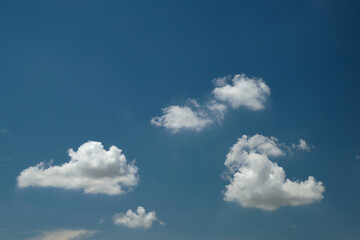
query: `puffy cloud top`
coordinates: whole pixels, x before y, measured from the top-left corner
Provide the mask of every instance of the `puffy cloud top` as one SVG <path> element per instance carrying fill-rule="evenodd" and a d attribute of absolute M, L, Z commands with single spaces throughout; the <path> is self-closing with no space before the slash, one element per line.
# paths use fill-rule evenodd
<path fill-rule="evenodd" d="M 70 161 L 59 166 L 52 166 L 46 167 L 43 162 L 22 171 L 17 179 L 18 187 L 23 188 L 31 186 L 42 187 L 53 187 L 69 189 L 83 189 L 85 193 L 97 194 L 100 193 L 111 195 L 124 193 L 126 189 L 138 185 L 137 167 L 132 163 L 128 163 L 122 150 L 112 145 L 108 151 L 105 150 L 101 142 L 90 141 L 81 145 L 76 152 L 70 148 L 68 152 L 70 157 Z"/>
<path fill-rule="evenodd" d="M 260 110 L 264 108 L 264 103 L 266 99 L 270 94 L 270 89 L 261 79 L 249 78 L 244 74 L 239 74 L 234 76 L 232 80 L 232 85 L 228 84 L 215 88 L 213 92 L 216 99 L 229 103 L 233 108 L 237 108 L 241 106 L 244 106 L 252 110 Z"/>
<path fill-rule="evenodd" d="M 277 145 L 278 138 L 271 137 L 267 137 L 257 134 L 249 138 L 245 135 L 238 139 L 238 142 L 234 144 L 230 151 L 227 155 L 226 159 L 225 164 L 228 168 L 234 171 L 239 169 L 239 168 L 243 163 L 243 153 L 258 153 L 269 156 L 275 156 L 273 157 L 285 155 L 285 154 Z"/>
<path fill-rule="evenodd" d="M 323 199 L 323 193 L 325 189 L 322 182 L 316 181 L 314 177 L 310 176 L 304 181 L 292 181 L 286 178 L 284 169 L 277 164 L 269 160 L 268 156 L 280 156 L 285 154 L 278 146 L 276 138 L 270 138 L 260 135 L 256 135 L 250 138 L 245 135 L 238 139 L 237 143 L 233 145 L 226 157 L 225 165 L 233 176 L 229 176 L 230 184 L 226 186 L 224 194 L 224 200 L 229 201 L 234 201 L 245 207 L 253 207 L 268 210 L 274 210 L 285 205 L 296 206 L 311 203 Z"/>
<path fill-rule="evenodd" d="M 153 211 L 146 213 L 145 207 L 139 206 L 136 211 L 137 212 L 133 212 L 130 208 L 125 214 L 123 213 L 119 213 L 115 215 L 113 219 L 115 224 L 118 225 L 122 225 L 131 228 L 143 228 L 147 229 L 151 227 L 153 222 L 157 220 L 156 214 L 155 211 Z"/>

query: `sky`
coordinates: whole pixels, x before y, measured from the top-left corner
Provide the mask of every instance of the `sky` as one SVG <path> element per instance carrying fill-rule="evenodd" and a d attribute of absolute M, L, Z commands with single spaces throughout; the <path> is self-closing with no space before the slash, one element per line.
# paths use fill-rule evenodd
<path fill-rule="evenodd" d="M 298 240 L 303 239 L 360 240 L 360 107 L 360 84 L 358 70 L 360 66 L 360 4 L 356 1 L 315 0 L 295 1 L 211 1 L 0 1 L 0 238 L 8 240 L 121 240 L 218 240 Z"/>

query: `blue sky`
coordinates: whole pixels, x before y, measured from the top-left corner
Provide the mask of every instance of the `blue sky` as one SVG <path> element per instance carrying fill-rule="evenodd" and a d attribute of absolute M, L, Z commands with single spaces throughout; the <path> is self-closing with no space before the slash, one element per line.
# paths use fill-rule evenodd
<path fill-rule="evenodd" d="M 97 239 L 202 240 L 313 239 L 360 240 L 360 177 L 360 110 L 359 79 L 360 5 L 355 1 L 259 1 L 0 1 L 0 238 L 9 240 L 26 239 L 44 240 Z M 270 177 L 255 166 L 272 172 L 281 182 L 258 183 L 262 177 Z M 312 188 L 299 187 L 301 182 L 306 186 L 309 175 L 315 177 Z M 210 110 L 214 104 L 222 105 L 223 111 Z M 252 179 L 244 178 L 247 172 L 253 172 Z M 299 146 L 300 138 L 306 142 L 306 147 Z M 281 179 L 281 166 L 287 178 Z M 285 184 L 286 179 L 293 183 L 290 187 Z M 232 180 L 234 192 L 228 190 Z M 68 149 L 73 149 L 73 157 L 69 156 Z M 44 167 L 35 167 L 43 161 Z"/>

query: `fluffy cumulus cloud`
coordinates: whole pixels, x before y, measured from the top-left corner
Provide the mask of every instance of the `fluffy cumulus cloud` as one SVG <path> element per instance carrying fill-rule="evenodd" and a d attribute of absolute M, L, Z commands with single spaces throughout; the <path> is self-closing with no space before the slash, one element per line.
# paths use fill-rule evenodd
<path fill-rule="evenodd" d="M 267 210 L 274 210 L 282 206 L 295 206 L 312 203 L 323 199 L 323 193 L 325 189 L 322 182 L 316 181 L 314 177 L 310 176 L 304 181 L 286 179 L 285 170 L 277 164 L 271 161 L 269 157 L 283 156 L 285 153 L 277 142 L 276 138 L 269 138 L 258 134 L 251 137 L 244 135 L 232 147 L 226 158 L 225 165 L 228 169 L 228 175 L 230 182 L 226 187 L 224 194 L 224 200 L 236 202 L 244 207 L 252 207 Z"/>
<path fill-rule="evenodd" d="M 248 108 L 251 110 L 260 110 L 264 108 L 264 103 L 266 99 L 270 94 L 270 88 L 264 83 L 262 79 L 253 78 L 249 78 L 243 74 L 239 74 L 234 76 L 232 80 L 232 84 L 224 84 L 220 87 L 216 87 L 213 92 L 217 100 L 223 101 L 228 103 L 231 107 L 236 108 L 243 106 Z"/>
<path fill-rule="evenodd" d="M 38 236 L 35 237 L 30 239 L 31 240 L 78 240 L 93 236 L 97 231 L 93 230 L 56 230 L 54 231 L 48 231 L 44 232 Z"/>
<path fill-rule="evenodd" d="M 113 220 L 115 225 L 122 225 L 129 228 L 143 228 L 147 229 L 151 227 L 153 223 L 153 222 L 157 220 L 157 217 L 155 211 L 153 211 L 146 213 L 145 207 L 139 206 L 136 211 L 137 212 L 133 212 L 130 208 L 125 214 L 123 213 L 119 213 L 114 216 Z"/>
<path fill-rule="evenodd" d="M 226 112 L 229 107 L 233 108 L 244 107 L 248 108 L 249 110 L 256 111 L 265 108 L 265 102 L 270 93 L 270 88 L 259 78 L 250 78 L 243 74 L 240 74 L 233 77 L 230 84 L 228 82 L 232 77 L 228 77 L 218 78 L 213 80 L 215 87 L 210 98 L 203 104 L 199 104 L 197 101 L 190 99 L 188 104 L 183 106 L 173 105 L 166 107 L 162 109 L 162 115 L 151 118 L 151 123 L 156 126 L 165 128 L 175 133 L 181 130 L 192 130 L 199 131 L 210 125 L 223 119 Z"/>
<path fill-rule="evenodd" d="M 157 126 L 161 126 L 167 128 L 173 132 L 177 132 L 182 129 L 186 129 L 199 131 L 213 122 L 213 120 L 208 118 L 205 113 L 200 110 L 196 109 L 192 109 L 191 107 L 187 106 L 170 106 L 162 109 L 163 115 L 159 117 L 155 117 L 151 119 L 151 123 Z"/>
<path fill-rule="evenodd" d="M 70 148 L 68 152 L 71 160 L 59 166 L 47 166 L 42 162 L 26 169 L 21 172 L 17 179 L 17 183 L 18 187 L 23 188 L 32 186 L 39 187 L 53 187 L 69 189 L 83 189 L 85 193 L 96 194 L 101 193 L 111 195 L 120 194 L 137 185 L 138 182 L 137 169 L 133 162 L 128 163 L 122 150 L 112 145 L 108 151 L 105 150 L 101 142 L 90 141 L 81 145 L 76 152 Z"/>

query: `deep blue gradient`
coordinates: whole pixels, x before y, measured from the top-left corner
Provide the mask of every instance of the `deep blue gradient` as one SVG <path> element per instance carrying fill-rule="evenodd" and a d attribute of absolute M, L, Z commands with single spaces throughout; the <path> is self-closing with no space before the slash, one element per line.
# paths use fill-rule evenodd
<path fill-rule="evenodd" d="M 96 229 L 101 231 L 90 239 L 109 240 L 127 239 L 132 240 L 216 240 L 247 240 L 360 239 L 360 160 L 354 156 L 360 155 L 360 83 L 359 79 L 360 59 L 360 3 L 356 1 L 328 1 L 322 0 L 294 1 L 92 1 L 0 1 L 0 127 L 9 131 L 0 134 L 0 238 L 9 240 L 28 239 L 40 231 L 56 229 Z M 310 175 L 323 182 L 327 188 L 322 202 L 296 207 L 286 207 L 270 212 L 242 207 L 236 204 L 223 201 L 222 191 L 228 182 L 221 178 L 226 154 L 239 136 L 257 134 L 277 137 L 280 142 L 291 144 L 301 138 L 316 146 L 311 152 L 302 152 L 277 160 L 290 179 L 305 179 Z M 140 182 L 131 193 L 115 196 L 85 194 L 81 191 L 41 188 L 20 189 L 16 187 L 16 178 L 23 169 L 51 159 L 58 165 L 68 161 L 67 149 L 76 148 L 88 140 L 101 141 L 107 149 L 113 144 L 122 149 L 128 160 L 135 159 L 139 168 Z M 151 117 L 160 115 L 163 107 L 184 102 L 187 98 L 206 99 L 213 88 L 211 79 L 237 73 L 263 78 L 272 91 L 265 110 L 257 112 L 241 109 L 229 111 L 221 124 L 216 124 L 200 132 L 183 132 L 174 134 L 150 124 Z M 150 230 L 130 229 L 113 225 L 111 218 L 113 214 L 135 208 L 140 205 L 156 212 L 160 220 L 166 222 L 167 226 L 154 225 Z M 105 220 L 103 224 L 97 224 L 102 216 Z"/>

